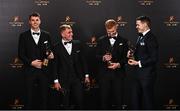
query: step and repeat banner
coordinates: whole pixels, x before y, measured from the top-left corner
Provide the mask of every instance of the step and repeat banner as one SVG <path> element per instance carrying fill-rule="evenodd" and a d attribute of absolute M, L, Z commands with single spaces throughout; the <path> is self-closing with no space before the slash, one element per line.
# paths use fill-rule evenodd
<path fill-rule="evenodd" d="M 79 39 L 84 43 L 86 50 L 86 56 L 89 69 L 92 75 L 92 83 L 91 89 L 85 91 L 85 96 L 89 99 L 87 103 L 90 104 L 89 109 L 96 109 L 97 107 L 98 97 L 96 97 L 96 93 L 98 93 L 97 68 L 96 58 L 95 57 L 96 41 L 98 38 L 106 33 L 104 26 L 104 22 L 108 19 L 112 18 L 118 22 L 119 26 L 118 32 L 123 37 L 135 44 L 137 37 L 135 26 L 135 18 L 141 15 L 146 15 L 150 17 L 152 21 L 152 25 L 151 29 L 156 36 L 159 42 L 159 56 L 157 80 L 155 86 L 155 105 L 156 109 L 180 109 L 180 52 L 180 13 L 179 0 L 0 0 L 0 72 L 0 109 L 21 109 L 24 107 L 25 95 L 25 81 L 24 77 L 25 75 L 22 71 L 23 63 L 19 60 L 17 51 L 18 49 L 18 44 L 19 34 L 29 29 L 28 21 L 28 17 L 32 12 L 36 12 L 40 13 L 42 22 L 41 24 L 41 28 L 51 33 L 52 40 L 54 44 L 59 41 L 59 34 L 58 29 L 61 24 L 69 24 L 72 26 L 74 33 L 74 39 Z M 124 109 L 128 109 L 127 94 L 124 100 Z M 56 97 L 52 89 L 50 100 L 55 101 Z M 126 84 L 128 84 L 128 80 L 125 81 L 125 95 L 127 91 Z M 54 106 L 52 102 L 48 105 Z"/>

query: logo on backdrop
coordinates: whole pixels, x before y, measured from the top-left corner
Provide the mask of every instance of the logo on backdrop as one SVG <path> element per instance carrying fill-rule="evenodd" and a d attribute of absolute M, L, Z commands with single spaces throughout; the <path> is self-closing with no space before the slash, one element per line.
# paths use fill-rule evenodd
<path fill-rule="evenodd" d="M 121 16 L 118 16 L 116 20 L 117 22 L 120 27 L 124 27 L 127 23 L 127 22 L 123 20 L 125 19 Z"/>
<path fill-rule="evenodd" d="M 12 62 L 12 63 L 9 64 L 11 68 L 22 68 L 23 64 L 18 57 L 15 57 Z"/>
<path fill-rule="evenodd" d="M 10 19 L 12 20 L 8 23 L 13 27 L 21 27 L 24 23 L 21 18 L 20 16 L 14 16 Z"/>
<path fill-rule="evenodd" d="M 179 64 L 177 63 L 176 62 L 174 58 L 175 57 L 170 57 L 168 61 L 169 62 L 164 64 L 165 68 L 177 68 Z"/>
<path fill-rule="evenodd" d="M 165 109 L 170 110 L 176 110 L 179 105 L 178 106 L 175 102 L 172 98 L 170 100 L 169 98 L 168 104 L 164 105 Z"/>
<path fill-rule="evenodd" d="M 49 5 L 50 1 L 48 0 L 34 0 L 34 3 L 38 6 L 45 6 Z"/>
<path fill-rule="evenodd" d="M 102 2 L 102 0 L 86 0 L 86 3 L 91 6 L 99 6 Z"/>
<path fill-rule="evenodd" d="M 153 4 L 154 2 L 154 0 L 138 0 L 138 3 L 143 6 L 149 6 Z"/>
<path fill-rule="evenodd" d="M 24 105 L 22 104 L 21 103 L 19 98 L 15 98 L 9 106 L 12 108 L 10 109 L 23 109 Z"/>
<path fill-rule="evenodd" d="M 67 24 L 72 26 L 76 23 L 73 21 L 72 21 L 70 16 L 66 16 L 64 21 L 59 23 L 62 25 L 63 24 Z"/>
<path fill-rule="evenodd" d="M 177 21 L 175 16 L 171 16 L 167 17 L 167 18 L 165 22 L 163 22 L 167 25 L 165 26 L 178 26 L 179 22 Z"/>
<path fill-rule="evenodd" d="M 95 36 L 93 36 L 89 39 L 91 40 L 85 43 L 89 46 L 87 47 L 96 47 L 97 45 L 97 40 Z"/>

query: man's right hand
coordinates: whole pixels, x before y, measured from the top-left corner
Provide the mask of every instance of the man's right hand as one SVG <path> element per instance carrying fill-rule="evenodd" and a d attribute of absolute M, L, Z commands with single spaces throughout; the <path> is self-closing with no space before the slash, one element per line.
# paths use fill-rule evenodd
<path fill-rule="evenodd" d="M 103 57 L 103 61 L 110 61 L 112 59 L 112 55 L 108 54 L 105 54 Z"/>
<path fill-rule="evenodd" d="M 41 69 L 42 67 L 42 61 L 37 59 L 35 61 L 34 59 L 31 63 L 31 64 L 33 67 Z"/>
<path fill-rule="evenodd" d="M 59 82 L 55 83 L 54 84 L 54 88 L 59 91 L 61 88 L 61 86 Z"/>
<path fill-rule="evenodd" d="M 127 54 L 127 58 L 130 58 L 130 50 L 128 50 Z"/>

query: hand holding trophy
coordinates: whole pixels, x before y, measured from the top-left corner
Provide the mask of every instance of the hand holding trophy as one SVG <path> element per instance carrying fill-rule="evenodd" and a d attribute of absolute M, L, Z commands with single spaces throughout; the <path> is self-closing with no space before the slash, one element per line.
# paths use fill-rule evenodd
<path fill-rule="evenodd" d="M 47 67 L 49 62 L 48 56 L 50 55 L 52 51 L 50 49 L 50 45 L 49 47 L 48 41 L 46 41 L 44 42 L 45 48 L 45 57 L 43 61 L 42 65 Z"/>
<path fill-rule="evenodd" d="M 130 60 L 131 59 L 135 60 L 134 54 L 135 50 L 135 48 L 133 44 L 129 41 L 128 40 L 128 44 L 129 50 L 127 54 L 127 56 Z"/>
<path fill-rule="evenodd" d="M 111 51 L 106 51 L 105 55 L 103 57 L 103 61 L 105 61 L 107 65 L 108 66 L 106 67 L 111 66 L 112 60 L 112 55 Z"/>

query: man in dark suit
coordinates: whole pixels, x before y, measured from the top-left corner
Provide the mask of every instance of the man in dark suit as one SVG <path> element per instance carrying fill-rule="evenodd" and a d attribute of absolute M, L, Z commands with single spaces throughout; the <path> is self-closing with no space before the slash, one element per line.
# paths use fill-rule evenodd
<path fill-rule="evenodd" d="M 136 72 L 132 74 L 132 78 L 130 82 L 132 91 L 130 91 L 132 95 L 131 106 L 132 109 L 153 109 L 153 91 L 156 74 L 156 64 L 158 60 L 158 44 L 157 40 L 155 36 L 150 30 L 150 25 L 151 21 L 150 21 L 149 17 L 145 16 L 141 16 L 136 19 L 136 27 L 139 34 L 138 41 L 137 39 L 136 47 L 135 51 L 134 56 L 135 59 L 129 59 L 128 62 L 129 65 L 134 66 Z M 130 57 L 130 53 L 128 50 L 128 55 L 126 56 Z"/>
<path fill-rule="evenodd" d="M 82 87 L 83 89 L 82 82 L 82 81 L 85 77 L 85 83 L 89 83 L 90 82 L 89 77 L 88 70 L 87 72 L 87 67 L 83 52 L 82 44 L 77 40 L 73 40 L 73 33 L 72 29 L 70 25 L 61 25 L 60 28 L 60 33 L 61 39 L 59 43 L 55 45 L 54 50 L 55 59 L 54 60 L 54 66 L 53 64 L 54 70 L 54 75 L 55 73 L 54 82 L 54 87 L 58 90 L 64 90 L 64 92 L 66 92 L 63 97 L 63 104 L 65 109 L 69 109 L 70 107 L 70 94 L 72 94 L 74 98 L 76 107 L 74 108 L 81 109 L 83 108 L 83 92 Z"/>
<path fill-rule="evenodd" d="M 40 89 L 41 99 L 41 103 L 38 104 L 41 106 L 40 109 L 46 109 L 47 101 L 48 81 L 47 75 L 47 71 L 46 64 L 47 66 L 47 61 L 45 61 L 46 63 L 44 64 L 44 59 L 47 58 L 46 60 L 55 58 L 52 52 L 48 52 L 46 51 L 51 49 L 51 39 L 48 32 L 46 32 L 40 29 L 40 22 L 41 24 L 40 15 L 37 13 L 32 13 L 29 17 L 30 30 L 24 32 L 20 34 L 19 41 L 18 51 L 19 57 L 23 62 L 24 64 L 24 69 L 26 76 L 26 80 L 27 86 L 26 84 L 27 92 L 27 102 L 25 107 L 28 109 L 32 109 L 32 103 L 35 103 L 32 101 L 33 95 L 33 87 L 35 82 L 38 81 Z"/>
<path fill-rule="evenodd" d="M 101 99 L 100 100 L 102 109 L 108 109 L 108 101 L 110 100 L 109 95 L 112 94 L 112 96 L 110 96 L 115 98 L 110 98 L 115 101 L 113 101 L 116 106 L 116 109 L 121 109 L 122 102 L 123 98 L 122 99 L 123 89 L 123 81 L 125 74 L 125 70 L 124 66 L 127 61 L 127 57 L 126 57 L 128 49 L 127 40 L 121 37 L 117 31 L 118 25 L 116 21 L 112 19 L 110 19 L 105 22 L 106 32 L 107 30 L 107 35 L 100 37 L 97 43 L 97 56 L 96 54 L 99 64 L 99 77 L 100 91 L 100 95 Z M 111 105 L 113 104 L 112 102 Z"/>

